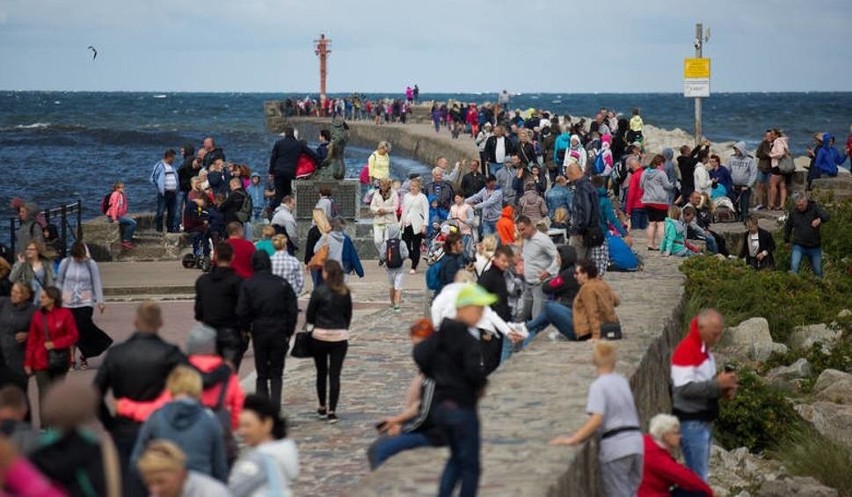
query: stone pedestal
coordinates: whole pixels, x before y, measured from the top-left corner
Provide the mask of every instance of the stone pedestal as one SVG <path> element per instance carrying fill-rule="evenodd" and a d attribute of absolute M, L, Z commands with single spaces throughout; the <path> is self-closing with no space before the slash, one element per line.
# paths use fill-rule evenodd
<path fill-rule="evenodd" d="M 336 180 L 332 179 L 324 180 L 306 179 L 308 180 L 293 180 L 292 189 L 296 202 L 296 208 L 294 215 L 297 220 L 308 220 L 312 218 L 312 210 L 315 206 L 319 198 L 319 188 L 326 187 L 331 189 L 333 199 L 339 210 L 340 216 L 350 221 L 358 219 L 360 185 L 357 179 Z"/>

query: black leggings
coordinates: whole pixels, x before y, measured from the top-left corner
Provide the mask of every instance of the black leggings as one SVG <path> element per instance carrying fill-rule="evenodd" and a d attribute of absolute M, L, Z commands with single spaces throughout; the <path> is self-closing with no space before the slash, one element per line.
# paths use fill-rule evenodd
<path fill-rule="evenodd" d="M 266 332 L 256 333 L 252 333 L 252 342 L 255 358 L 255 364 L 257 376 L 256 381 L 256 394 L 265 396 L 270 399 L 275 406 L 280 407 L 283 376 L 286 354 L 289 347 L 289 337 L 282 333 Z"/>
<path fill-rule="evenodd" d="M 409 252 L 409 256 L 412 261 L 412 269 L 416 270 L 420 260 L 421 255 L 420 251 L 423 237 L 423 233 L 414 234 L 411 226 L 406 226 L 403 232 L 403 239 L 405 242 Z"/>
<path fill-rule="evenodd" d="M 316 385 L 318 400 L 321 407 L 326 407 L 326 387 L 327 378 L 330 378 L 330 385 L 328 411 L 335 412 L 340 392 L 340 375 L 344 359 L 348 349 L 348 341 L 331 342 L 312 340 L 312 348 L 315 365 L 317 372 Z"/>

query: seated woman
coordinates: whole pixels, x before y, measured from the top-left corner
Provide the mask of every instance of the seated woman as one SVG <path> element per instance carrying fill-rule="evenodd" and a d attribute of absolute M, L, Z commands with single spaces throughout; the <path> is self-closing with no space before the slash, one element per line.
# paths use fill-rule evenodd
<path fill-rule="evenodd" d="M 659 414 L 650 419 L 649 434 L 644 435 L 644 459 L 642 480 L 637 493 L 637 497 L 712 497 L 713 491 L 700 477 L 689 469 L 677 462 L 671 454 L 679 449 L 681 436 L 679 420 L 674 416 L 666 414 Z"/>
<path fill-rule="evenodd" d="M 686 239 L 700 241 L 705 243 L 708 251 L 714 254 L 719 253 L 719 249 L 714 234 L 707 229 L 702 228 L 697 221 L 697 209 L 693 206 L 689 204 L 684 206 L 681 212 L 681 219 L 682 223 L 686 228 Z"/>
<path fill-rule="evenodd" d="M 560 272 L 558 276 L 542 284 L 542 291 L 551 296 L 552 300 L 545 301 L 542 312 L 526 324 L 530 336 L 525 340 L 524 346 L 528 345 L 537 333 L 545 329 L 548 325 L 553 324 L 560 333 L 569 340 L 577 340 L 574 333 L 572 305 L 580 287 L 574 276 L 575 265 L 577 257 L 575 248 L 567 245 L 560 245 L 558 249 L 560 264 Z"/>
<path fill-rule="evenodd" d="M 747 233 L 745 235 L 739 257 L 744 259 L 747 264 L 755 269 L 770 269 L 774 268 L 774 261 L 773 252 L 775 249 L 775 243 L 771 234 L 758 226 L 758 220 L 756 216 L 750 215 L 746 220 Z"/>
<path fill-rule="evenodd" d="M 663 256 L 675 255 L 676 256 L 686 257 L 696 254 L 686 247 L 686 229 L 684 225 L 680 220 L 681 213 L 679 208 L 675 206 L 671 206 L 668 212 L 668 216 L 665 221 L 664 236 L 660 246 L 660 251 Z"/>
<path fill-rule="evenodd" d="M 368 447 L 367 453 L 371 469 L 374 470 L 390 457 L 402 451 L 428 446 L 442 446 L 446 444 L 442 432 L 430 421 L 430 413 L 435 385 L 433 380 L 425 377 L 421 371 L 412 380 L 407 393 L 403 411 L 396 415 L 381 420 L 376 426 L 381 436 Z M 412 344 L 416 345 L 432 335 L 434 329 L 430 320 L 422 318 L 409 328 Z"/>
<path fill-rule="evenodd" d="M 555 212 L 554 212 L 550 227 L 552 229 L 563 229 L 567 230 L 569 227 L 569 212 L 567 208 L 563 207 L 558 207 Z"/>
<path fill-rule="evenodd" d="M 614 324 L 620 322 L 614 308 L 620 304 L 620 300 L 614 291 L 608 284 L 598 277 L 598 272 L 594 261 L 588 260 L 582 260 L 577 265 L 574 272 L 577 282 L 581 285 L 573 304 L 573 320 L 574 334 L 577 340 L 600 339 L 602 326 Z"/>

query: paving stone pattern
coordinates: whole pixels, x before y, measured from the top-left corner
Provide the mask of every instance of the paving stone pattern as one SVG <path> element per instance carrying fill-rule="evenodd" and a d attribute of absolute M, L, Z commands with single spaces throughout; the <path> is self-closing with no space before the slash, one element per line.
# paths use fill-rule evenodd
<path fill-rule="evenodd" d="M 414 371 L 407 328 L 421 313 L 425 302 L 421 275 L 407 278 L 407 287 L 416 285 L 420 288 L 407 291 L 401 314 L 385 309 L 358 317 L 351 331 L 350 348 L 343 368 L 341 399 L 337 411 L 342 420 L 334 426 L 317 419 L 313 364 L 309 361 L 289 358 L 285 375 L 283 409 L 290 423 L 290 435 L 299 445 L 302 473 L 293 484 L 294 495 L 411 496 L 435 496 L 439 477 L 448 453 L 445 449 L 423 449 L 398 455 L 370 475 L 364 451 L 375 438 L 374 422 L 397 412 Z M 550 447 L 546 444 L 553 436 L 575 430 L 584 422 L 587 389 L 594 377 L 590 344 L 549 340 L 547 330 L 526 351 L 519 353 L 492 376 L 487 395 L 481 403 L 483 472 L 480 496 L 595 495 L 595 450 L 591 443 L 578 448 Z M 644 425 L 656 413 L 668 409 L 668 360 L 671 349 L 678 339 L 683 278 L 677 267 L 679 260 L 650 253 L 642 273 L 608 273 L 606 279 L 623 299 L 618 311 L 626 338 L 619 345 L 619 372 L 629 376 Z M 378 283 L 369 285 L 370 299 L 375 302 L 386 289 Z M 365 297 L 368 288 L 355 292 Z M 636 246 L 645 247 L 638 236 Z"/>

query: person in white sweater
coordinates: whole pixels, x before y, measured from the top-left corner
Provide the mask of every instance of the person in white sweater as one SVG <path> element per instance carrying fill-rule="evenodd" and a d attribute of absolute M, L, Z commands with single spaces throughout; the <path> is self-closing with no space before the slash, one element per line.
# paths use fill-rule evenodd
<path fill-rule="evenodd" d="M 402 237 L 407 246 L 410 258 L 412 262 L 410 273 L 415 275 L 421 255 L 421 244 L 427 228 L 429 216 L 429 203 L 426 195 L 422 193 L 421 181 L 417 178 L 410 181 L 410 191 L 403 196 L 402 205 L 402 212 L 400 220 L 400 225 L 403 233 Z"/>
<path fill-rule="evenodd" d="M 373 222 L 374 242 L 378 253 L 382 244 L 387 237 L 386 231 L 388 226 L 398 222 L 396 213 L 399 208 L 399 197 L 391 188 L 391 181 L 388 179 L 383 179 L 379 181 L 379 189 L 374 194 L 371 202 L 370 209 L 374 216 Z"/>

